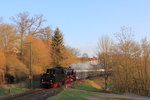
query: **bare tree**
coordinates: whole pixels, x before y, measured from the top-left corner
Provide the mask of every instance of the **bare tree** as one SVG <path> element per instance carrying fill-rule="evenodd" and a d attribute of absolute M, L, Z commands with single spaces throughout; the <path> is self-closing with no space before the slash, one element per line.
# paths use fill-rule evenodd
<path fill-rule="evenodd" d="M 51 40 L 52 42 L 52 34 L 53 32 L 49 26 L 47 27 L 42 28 L 38 34 L 36 34 L 36 38 L 37 37 L 44 40 L 45 43 L 49 44 L 50 42 Z"/>
<path fill-rule="evenodd" d="M 122 54 L 124 52 L 125 53 L 129 53 L 129 51 L 131 44 L 133 40 L 133 36 L 132 32 L 133 32 L 131 28 L 129 27 L 121 27 L 121 28 L 120 32 L 116 33 L 115 36 L 119 42 L 120 50 L 121 52 L 122 50 Z"/>
<path fill-rule="evenodd" d="M 22 55 L 23 51 L 22 53 L 23 46 L 23 43 L 25 36 L 30 35 L 35 35 L 41 32 L 41 28 L 43 23 L 45 20 L 44 20 L 42 15 L 35 15 L 32 17 L 31 18 L 28 12 L 22 12 L 24 13 L 19 13 L 16 17 L 12 17 L 12 19 L 17 29 L 19 34 L 21 35 L 20 40 L 21 38 L 21 57 L 23 54 Z"/>
<path fill-rule="evenodd" d="M 143 39 L 140 44 L 134 41 L 131 28 L 125 27 L 121 28 L 121 31 L 116 34 L 115 34 L 118 41 L 119 42 L 115 44 L 112 49 L 112 63 L 113 67 L 112 68 L 114 73 L 113 74 L 114 89 L 123 92 L 128 92 L 141 94 L 148 95 L 150 90 L 149 89 L 150 81 L 149 74 L 150 50 L 150 43 L 147 39 Z"/>
<path fill-rule="evenodd" d="M 142 39 L 141 44 L 142 52 L 143 50 L 142 54 L 144 62 L 143 61 L 144 65 L 144 71 L 146 79 L 148 76 L 148 61 L 150 57 L 150 42 L 145 38 L 146 39 Z"/>
<path fill-rule="evenodd" d="M 103 36 L 99 41 L 98 46 L 99 50 L 98 48 L 98 55 L 99 61 L 103 66 L 105 70 L 105 89 L 107 89 L 107 84 L 108 76 L 107 72 L 108 68 L 112 67 L 110 65 L 110 63 L 111 59 L 110 61 L 111 55 L 111 50 L 113 43 L 111 39 L 107 36 Z"/>
<path fill-rule="evenodd" d="M 13 48 L 13 47 L 18 45 L 19 41 L 18 42 L 19 36 L 17 35 L 17 31 L 13 26 L 6 24 L 1 24 L 0 27 L 0 49 L 4 49 L 6 51 L 4 52 L 9 51 Z"/>

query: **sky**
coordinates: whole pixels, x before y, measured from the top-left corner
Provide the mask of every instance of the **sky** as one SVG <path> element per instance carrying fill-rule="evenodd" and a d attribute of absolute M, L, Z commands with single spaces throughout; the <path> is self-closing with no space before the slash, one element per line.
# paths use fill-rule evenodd
<path fill-rule="evenodd" d="M 2 17 L 5 23 L 6 22 L 11 23 L 10 18 L 10 17 L 15 16 L 19 13 L 27 11 L 28 12 L 32 15 L 38 14 L 42 14 L 47 21 L 44 25 L 48 25 L 53 29 L 57 28 L 58 26 L 64 35 L 64 38 L 65 44 L 74 48 L 76 48 L 80 50 L 81 54 L 86 53 L 90 56 L 95 56 L 98 43 L 99 40 L 102 36 L 107 34 L 110 38 L 114 38 L 114 33 L 119 32 L 121 27 L 125 26 L 127 27 L 131 27 L 133 31 L 134 37 L 135 40 L 139 40 L 145 37 L 150 38 L 150 0 L 0 0 L 0 17 Z"/>

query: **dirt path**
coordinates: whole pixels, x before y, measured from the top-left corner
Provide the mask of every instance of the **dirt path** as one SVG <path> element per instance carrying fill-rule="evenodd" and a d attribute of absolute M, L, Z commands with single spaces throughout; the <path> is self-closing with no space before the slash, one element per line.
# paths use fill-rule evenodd
<path fill-rule="evenodd" d="M 101 94 L 97 96 L 88 97 L 87 100 L 103 100 L 103 98 L 108 97 L 121 98 L 126 98 L 136 100 L 150 100 L 150 97 L 142 96 L 130 94 L 118 94 L 108 93 L 94 92 L 92 93 L 97 93 Z M 71 90 L 80 91 L 85 91 L 87 90 L 82 90 L 70 88 Z M 89 90 L 88 92 L 90 92 Z"/>
<path fill-rule="evenodd" d="M 100 93 L 100 98 L 101 98 L 101 100 L 104 100 L 102 98 L 105 98 L 105 97 L 115 97 L 115 98 L 128 98 L 128 99 L 133 99 L 133 100 L 150 100 L 150 97 L 146 97 L 146 96 L 132 95 L 132 94 L 113 94 L 113 93 Z M 100 100 L 99 98 L 97 100 Z M 89 100 L 92 100 L 92 99 L 89 99 Z M 95 100 L 96 100 L 96 99 Z"/>

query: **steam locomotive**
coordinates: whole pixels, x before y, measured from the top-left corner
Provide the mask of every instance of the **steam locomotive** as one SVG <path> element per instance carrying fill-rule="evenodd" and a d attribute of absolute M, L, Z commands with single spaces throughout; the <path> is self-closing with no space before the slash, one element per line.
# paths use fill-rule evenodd
<path fill-rule="evenodd" d="M 70 83 L 71 81 L 75 81 L 76 79 L 76 73 L 73 69 L 69 68 L 60 67 L 59 65 L 59 67 L 51 68 L 52 69 L 47 69 L 46 73 L 44 73 L 41 77 L 41 82 L 40 82 L 42 87 L 56 87 L 60 86 L 64 84 Z"/>
<path fill-rule="evenodd" d="M 87 69 L 86 70 L 84 65 L 84 67 L 81 65 L 80 64 L 80 69 L 77 69 L 76 68 L 76 67 L 71 66 L 67 68 L 61 67 L 57 67 L 49 69 L 47 69 L 46 73 L 44 73 L 41 77 L 41 86 L 44 87 L 57 87 L 62 85 L 65 84 L 69 83 L 76 80 L 76 79 L 80 79 L 87 78 L 95 76 L 100 76 L 111 75 L 112 71 L 111 70 L 107 70 L 107 71 L 101 68 L 99 69 Z M 89 65 L 86 64 L 86 66 L 89 66 L 92 68 L 93 65 L 89 64 Z M 84 69 L 81 69 L 81 68 L 85 68 Z"/>

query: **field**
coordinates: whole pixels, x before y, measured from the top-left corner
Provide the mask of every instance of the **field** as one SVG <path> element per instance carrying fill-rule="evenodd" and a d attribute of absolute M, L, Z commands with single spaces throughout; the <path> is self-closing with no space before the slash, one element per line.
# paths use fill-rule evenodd
<path fill-rule="evenodd" d="M 48 99 L 46 100 L 133 100 L 131 99 L 122 98 L 110 97 L 104 96 L 100 93 L 101 89 L 102 91 L 104 87 L 104 80 L 102 78 L 98 77 L 97 78 L 89 79 L 87 79 L 75 82 L 76 83 L 72 85 L 71 88 L 67 88 L 66 90 L 66 88 L 59 94 L 55 96 Z"/>
<path fill-rule="evenodd" d="M 103 97 L 102 98 L 101 93 L 95 93 L 97 92 L 93 93 L 95 92 L 85 91 L 78 90 L 68 89 L 64 89 L 61 93 L 55 96 L 48 99 L 46 100 L 94 100 L 92 99 L 97 100 L 133 100 L 131 99 L 118 98 L 108 97 Z"/>
<path fill-rule="evenodd" d="M 13 94 L 23 92 L 29 90 L 27 88 L 23 88 L 18 86 L 19 85 L 14 84 L 16 85 L 1 85 L 0 88 L 0 97 Z"/>
<path fill-rule="evenodd" d="M 85 91 L 81 91 L 68 89 L 64 89 L 64 91 L 63 91 L 59 94 L 58 95 L 48 99 L 46 100 L 86 100 L 86 97 L 99 95 L 97 93 L 93 93 Z"/>

